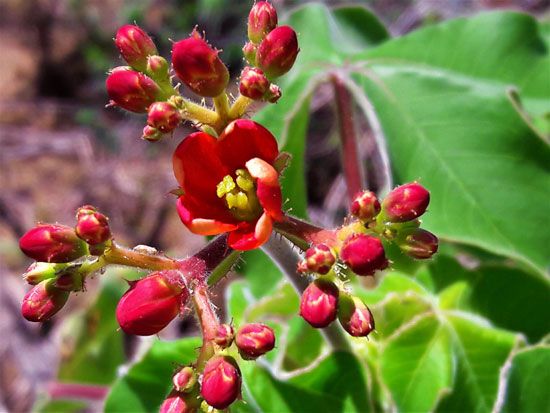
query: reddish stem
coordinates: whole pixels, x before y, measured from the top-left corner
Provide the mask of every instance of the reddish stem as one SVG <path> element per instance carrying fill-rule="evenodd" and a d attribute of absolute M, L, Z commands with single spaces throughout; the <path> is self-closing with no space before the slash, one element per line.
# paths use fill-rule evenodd
<path fill-rule="evenodd" d="M 213 308 L 208 293 L 208 285 L 203 281 L 199 281 L 193 291 L 193 300 L 197 316 L 199 320 L 203 338 L 203 342 L 198 359 L 197 360 L 196 367 L 199 372 L 203 369 L 206 362 L 214 353 L 214 345 L 212 340 L 215 338 L 219 323 L 218 318 Z"/>
<path fill-rule="evenodd" d="M 77 399 L 102 400 L 105 398 L 109 391 L 109 387 L 95 385 L 76 383 L 69 383 L 53 382 L 48 385 L 48 394 L 53 399 L 59 398 L 68 399 Z"/>
<path fill-rule="evenodd" d="M 291 216 L 286 216 L 284 221 L 274 223 L 276 231 L 280 233 L 301 249 L 305 250 L 312 244 L 324 243 L 330 246 L 334 245 L 337 240 L 336 235 L 336 231 L 332 230 L 328 230 L 314 225 L 307 222 Z"/>

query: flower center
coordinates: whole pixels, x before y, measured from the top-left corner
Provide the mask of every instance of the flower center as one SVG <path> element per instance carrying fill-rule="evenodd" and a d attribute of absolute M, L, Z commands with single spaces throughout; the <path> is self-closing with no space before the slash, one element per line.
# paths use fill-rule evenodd
<path fill-rule="evenodd" d="M 236 172 L 236 180 L 230 175 L 226 175 L 218 184 L 216 188 L 216 193 L 219 198 L 225 198 L 226 204 L 235 218 L 242 221 L 253 221 L 261 215 L 262 209 L 257 197 L 254 178 L 250 175 L 248 171 L 244 169 L 238 169 Z"/>

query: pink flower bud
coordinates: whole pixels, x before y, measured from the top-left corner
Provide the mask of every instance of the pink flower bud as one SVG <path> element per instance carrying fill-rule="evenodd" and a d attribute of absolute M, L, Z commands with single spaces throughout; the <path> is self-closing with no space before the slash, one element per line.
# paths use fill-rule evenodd
<path fill-rule="evenodd" d="M 157 81 L 165 81 L 169 82 L 170 75 L 169 74 L 169 65 L 166 59 L 160 56 L 156 55 L 152 55 L 147 58 L 147 64 L 146 73 L 153 79 Z"/>
<path fill-rule="evenodd" d="M 321 274 L 326 274 L 329 272 L 336 261 L 336 258 L 331 248 L 324 244 L 318 244 L 311 247 L 306 251 L 305 256 L 305 264 L 309 272 L 313 272 Z"/>
<path fill-rule="evenodd" d="M 388 262 L 385 256 L 384 248 L 380 240 L 375 237 L 363 234 L 353 234 L 344 241 L 340 254 L 341 260 L 355 273 L 362 276 L 373 275 L 375 271 L 384 269 L 388 266 Z"/>
<path fill-rule="evenodd" d="M 290 26 L 280 26 L 269 33 L 261 43 L 258 49 L 257 56 L 257 64 L 261 68 L 268 78 L 272 79 L 280 76 L 288 72 L 292 67 L 295 61 L 299 51 L 297 37 L 295 32 Z"/>
<path fill-rule="evenodd" d="M 198 32 L 194 31 L 189 38 L 174 43 L 172 50 L 172 65 L 178 77 L 195 93 L 201 96 L 210 97 L 215 97 L 221 94 L 225 89 L 229 80 L 229 73 L 227 68 L 218 56 L 218 51 L 211 48 L 205 40 L 201 38 Z"/>
<path fill-rule="evenodd" d="M 338 319 L 344 329 L 353 337 L 366 337 L 375 327 L 374 319 L 369 309 L 359 298 L 350 296 L 346 294 L 340 297 L 340 301 L 338 311 Z"/>
<path fill-rule="evenodd" d="M 264 96 L 264 100 L 265 100 L 271 103 L 275 103 L 281 98 L 282 94 L 280 87 L 275 84 L 272 83 Z"/>
<path fill-rule="evenodd" d="M 148 125 L 146 125 L 143 130 L 142 136 L 142 140 L 143 139 L 150 142 L 156 142 L 162 139 L 163 135 L 161 132 L 154 128 Z"/>
<path fill-rule="evenodd" d="M 54 278 L 69 266 L 69 264 L 61 263 L 55 263 L 35 262 L 31 264 L 23 275 L 23 277 L 28 284 L 34 285 L 38 284 L 43 281 L 49 279 Z"/>
<path fill-rule="evenodd" d="M 236 344 L 243 359 L 250 360 L 254 359 L 272 350 L 275 345 L 275 335 L 273 329 L 266 325 L 259 323 L 254 323 L 250 324 L 247 324 L 240 328 L 236 337 Z"/>
<path fill-rule="evenodd" d="M 351 213 L 356 217 L 363 221 L 367 222 L 373 220 L 377 216 L 381 209 L 380 204 L 376 196 L 373 192 L 369 191 L 364 191 L 356 196 L 352 202 L 351 207 Z"/>
<path fill-rule="evenodd" d="M 416 182 L 412 182 L 398 187 L 389 193 L 382 203 L 382 209 L 385 216 L 390 222 L 404 222 L 413 220 L 424 214 L 428 206 L 430 199 L 429 192 L 421 185 Z"/>
<path fill-rule="evenodd" d="M 208 404 L 213 407 L 221 410 L 226 408 L 240 396 L 241 388 L 241 374 L 238 366 L 235 360 L 229 356 L 213 356 L 206 364 L 203 374 L 201 386 L 201 395 Z"/>
<path fill-rule="evenodd" d="M 400 248 L 408 255 L 417 259 L 429 259 L 437 252 L 439 240 L 434 234 L 426 230 L 419 228 L 417 228 L 406 234 L 403 241 L 399 243 Z"/>
<path fill-rule="evenodd" d="M 173 390 L 169 395 L 163 402 L 160 407 L 159 412 L 162 413 L 194 413 L 198 411 L 198 404 L 196 400 L 195 400 L 187 394 L 182 394 L 175 390 Z"/>
<path fill-rule="evenodd" d="M 337 287 L 333 282 L 320 278 L 311 283 L 302 294 L 300 306 L 300 315 L 311 325 L 316 328 L 322 328 L 326 327 L 335 320 L 337 313 L 339 291 Z"/>
<path fill-rule="evenodd" d="M 36 285 L 24 296 L 21 310 L 23 317 L 29 321 L 36 322 L 41 322 L 46 321 L 58 312 L 65 304 L 70 293 L 55 288 L 53 284 L 54 280 L 52 279 L 43 281 Z"/>
<path fill-rule="evenodd" d="M 44 262 L 63 263 L 72 261 L 85 255 L 87 251 L 85 243 L 78 238 L 73 228 L 64 225 L 54 224 L 43 224 L 35 227 L 22 236 L 19 242 L 20 249 L 28 256 L 38 261 Z"/>
<path fill-rule="evenodd" d="M 256 62 L 257 46 L 250 42 L 247 42 L 244 46 L 242 50 L 246 61 L 251 65 L 255 66 Z"/>
<path fill-rule="evenodd" d="M 148 56 L 158 54 L 157 49 L 153 41 L 142 29 L 135 25 L 124 25 L 118 29 L 115 39 L 115 43 L 125 61 L 136 70 L 143 71 L 146 69 L 147 61 Z"/>
<path fill-rule="evenodd" d="M 179 392 L 186 393 L 190 392 L 193 388 L 197 382 L 197 377 L 195 372 L 192 367 L 188 366 L 184 367 L 173 376 L 173 381 L 174 389 Z"/>
<path fill-rule="evenodd" d="M 248 36 L 251 42 L 257 44 L 261 42 L 269 32 L 276 28 L 278 22 L 277 13 L 274 7 L 268 1 L 262 1 L 255 3 L 250 12 L 248 18 Z"/>
<path fill-rule="evenodd" d="M 234 330 L 232 326 L 228 324 L 220 324 L 216 331 L 216 335 L 213 340 L 216 344 L 223 348 L 229 347 L 233 342 L 235 334 L 234 335 Z"/>
<path fill-rule="evenodd" d="M 181 307 L 188 297 L 187 289 L 180 286 L 180 274 L 176 271 L 158 271 L 136 282 L 131 283 L 131 287 L 123 296 L 117 305 L 116 318 L 122 330 L 129 334 L 146 336 L 156 334 L 168 325 L 178 314 Z"/>
<path fill-rule="evenodd" d="M 243 70 L 241 74 L 241 78 L 239 88 L 241 95 L 242 95 L 254 100 L 259 100 L 269 91 L 269 87 L 270 83 L 261 70 L 256 68 L 252 68 L 247 66 Z"/>
<path fill-rule="evenodd" d="M 170 133 L 177 127 L 182 120 L 182 118 L 179 112 L 175 106 L 167 102 L 156 102 L 149 106 L 147 123 L 152 128 L 163 133 Z"/>
<path fill-rule="evenodd" d="M 111 103 L 129 111 L 139 113 L 147 112 L 148 107 L 154 102 L 158 100 L 162 95 L 161 90 L 154 80 L 143 74 L 129 69 L 125 67 L 120 67 L 112 70 L 106 80 L 106 84 L 107 92 L 111 100 Z"/>
<path fill-rule="evenodd" d="M 80 208 L 77 212 L 77 222 L 75 230 L 78 237 L 82 239 L 91 245 L 95 245 L 103 243 L 111 238 L 111 233 L 108 222 L 108 218 L 99 212 L 92 206 L 87 205 Z"/>

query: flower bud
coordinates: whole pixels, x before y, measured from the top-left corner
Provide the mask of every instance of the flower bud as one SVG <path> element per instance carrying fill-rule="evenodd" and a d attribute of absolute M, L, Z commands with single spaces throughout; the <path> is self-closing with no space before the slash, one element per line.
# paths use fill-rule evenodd
<path fill-rule="evenodd" d="M 188 366 L 184 367 L 173 376 L 173 381 L 174 389 L 179 392 L 186 393 L 190 392 L 193 388 L 197 382 L 197 377 L 195 372 L 192 367 Z"/>
<path fill-rule="evenodd" d="M 384 269 L 388 266 L 388 262 L 385 256 L 384 248 L 380 240 L 375 237 L 363 234 L 353 234 L 344 241 L 340 254 L 341 260 L 355 273 L 362 276 L 373 275 L 375 271 Z"/>
<path fill-rule="evenodd" d="M 78 237 L 82 239 L 91 245 L 95 245 L 103 243 L 111 238 L 111 233 L 108 222 L 108 218 L 99 212 L 92 206 L 87 205 L 80 208 L 77 212 L 77 222 L 75 230 Z"/>
<path fill-rule="evenodd" d="M 270 83 L 261 70 L 256 68 L 252 68 L 247 66 L 243 70 L 241 74 L 241 78 L 239 88 L 241 95 L 242 95 L 254 100 L 259 100 L 269 91 L 269 87 Z"/>
<path fill-rule="evenodd" d="M 168 325 L 178 314 L 182 305 L 188 298 L 188 291 L 179 285 L 180 272 L 172 271 L 159 271 L 151 274 L 145 278 L 132 283 L 130 288 L 123 296 L 117 305 L 116 318 L 122 330 L 129 334 L 148 336 L 157 333 Z"/>
<path fill-rule="evenodd" d="M 357 297 L 352 297 L 346 294 L 340 297 L 338 312 L 338 319 L 343 328 L 353 337 L 366 337 L 375 327 L 374 319 L 368 307 Z"/>
<path fill-rule="evenodd" d="M 295 61 L 299 51 L 297 37 L 295 32 L 290 26 L 280 26 L 269 33 L 261 43 L 258 49 L 257 56 L 257 61 L 258 65 L 263 71 L 268 78 L 272 79 L 280 76 L 288 72 L 292 67 Z"/>
<path fill-rule="evenodd" d="M 161 132 L 154 128 L 148 125 L 146 125 L 143 130 L 142 136 L 141 138 L 147 141 L 152 142 L 156 142 L 162 139 L 163 135 Z"/>
<path fill-rule="evenodd" d="M 41 322 L 46 321 L 58 312 L 65 304 L 70 293 L 55 288 L 53 284 L 53 279 L 43 281 L 36 285 L 24 296 L 21 309 L 23 317 L 29 321 L 36 322 Z"/>
<path fill-rule="evenodd" d="M 421 185 L 416 182 L 412 182 L 398 187 L 389 193 L 382 203 L 382 209 L 385 216 L 390 222 L 404 222 L 414 220 L 423 214 L 427 209 L 430 199 L 429 192 Z"/>
<path fill-rule="evenodd" d="M 280 87 L 275 84 L 271 84 L 268 90 L 264 96 L 264 100 L 265 100 L 271 103 L 275 103 L 281 98 L 282 94 Z"/>
<path fill-rule="evenodd" d="M 64 263 L 74 260 L 83 256 L 87 253 L 86 245 L 82 240 L 78 238 L 73 228 L 64 225 L 54 224 L 43 224 L 35 227 L 22 236 L 19 242 L 20 249 L 29 257 L 42 262 Z"/>
<path fill-rule="evenodd" d="M 160 56 L 156 55 L 152 55 L 147 58 L 147 63 L 146 74 L 154 80 L 160 82 L 169 82 L 170 78 L 169 65 L 166 59 Z"/>
<path fill-rule="evenodd" d="M 111 100 L 111 103 L 129 111 L 139 113 L 147 112 L 148 107 L 160 98 L 162 94 L 161 90 L 155 81 L 142 73 L 131 70 L 125 67 L 120 67 L 112 70 L 106 80 L 106 84 L 107 92 Z"/>
<path fill-rule="evenodd" d="M 236 344 L 243 359 L 250 360 L 254 359 L 272 350 L 275 345 L 275 335 L 273 329 L 264 324 L 258 323 L 254 323 L 250 324 L 247 324 L 240 328 L 236 337 Z"/>
<path fill-rule="evenodd" d="M 248 18 L 248 37 L 251 42 L 257 44 L 261 42 L 269 32 L 276 28 L 278 21 L 276 9 L 267 1 L 261 1 L 256 3 L 255 3 L 250 12 Z"/>
<path fill-rule="evenodd" d="M 153 41 L 142 29 L 135 25 L 124 25 L 118 29 L 115 39 L 115 43 L 125 61 L 136 70 L 141 71 L 145 71 L 147 64 L 147 56 L 158 54 L 157 49 Z"/>
<path fill-rule="evenodd" d="M 198 411 L 197 406 L 198 402 L 194 400 L 187 394 L 182 394 L 175 390 L 173 390 L 169 395 L 163 402 L 160 407 L 159 412 L 162 413 L 194 413 Z"/>
<path fill-rule="evenodd" d="M 314 272 L 320 274 L 326 274 L 329 272 L 336 261 L 336 257 L 330 247 L 325 244 L 318 244 L 309 248 L 305 253 L 305 264 L 309 272 Z"/>
<path fill-rule="evenodd" d="M 242 50 L 246 61 L 251 65 L 254 66 L 256 65 L 257 46 L 250 42 L 247 42 L 244 46 Z"/>
<path fill-rule="evenodd" d="M 23 277 L 28 284 L 34 285 L 38 284 L 43 281 L 49 279 L 54 278 L 65 269 L 69 266 L 69 264 L 61 263 L 55 263 L 35 262 L 31 264 L 23 275 Z"/>
<path fill-rule="evenodd" d="M 152 128 L 163 133 L 170 133 L 178 126 L 182 119 L 181 115 L 175 106 L 167 102 L 155 102 L 149 107 L 148 114 L 147 124 Z"/>
<path fill-rule="evenodd" d="M 234 330 L 232 326 L 228 324 L 220 324 L 216 331 L 216 335 L 213 340 L 216 344 L 223 348 L 227 348 L 233 343 L 234 337 Z"/>
<path fill-rule="evenodd" d="M 221 410 L 226 408 L 240 396 L 241 388 L 241 375 L 240 370 L 236 362 L 232 357 L 219 355 L 211 358 L 206 364 L 203 373 L 201 388 L 201 395 L 208 404 L 213 407 Z"/>
<path fill-rule="evenodd" d="M 300 305 L 300 315 L 311 325 L 316 328 L 323 328 L 328 326 L 331 322 L 335 320 L 337 313 L 339 291 L 337 287 L 333 282 L 320 278 L 311 283 L 302 294 Z"/>
<path fill-rule="evenodd" d="M 377 216 L 381 209 L 380 204 L 376 196 L 373 192 L 369 191 L 365 191 L 355 196 L 352 202 L 351 207 L 351 213 L 356 217 L 363 221 L 367 222 L 373 220 Z"/>
<path fill-rule="evenodd" d="M 406 234 L 403 241 L 399 242 L 400 248 L 408 255 L 417 259 L 429 259 L 437 252 L 439 239 L 434 234 L 426 230 L 419 228 L 417 228 Z"/>
<path fill-rule="evenodd" d="M 174 43 L 172 50 L 172 65 L 178 77 L 195 93 L 201 96 L 208 97 L 215 97 L 221 94 L 225 89 L 229 80 L 229 73 L 227 68 L 218 56 L 219 51 L 213 49 L 208 44 L 195 29 L 189 38 Z"/>

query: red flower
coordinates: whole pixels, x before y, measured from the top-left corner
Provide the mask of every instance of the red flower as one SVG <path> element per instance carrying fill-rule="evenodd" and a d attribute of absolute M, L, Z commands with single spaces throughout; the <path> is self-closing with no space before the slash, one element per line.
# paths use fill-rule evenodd
<path fill-rule="evenodd" d="M 282 220 L 282 199 L 278 173 L 272 165 L 279 153 L 276 140 L 268 130 L 251 120 L 240 119 L 229 124 L 218 139 L 204 132 L 197 132 L 190 135 L 178 146 L 173 157 L 173 166 L 175 175 L 183 191 L 177 203 L 178 212 L 183 223 L 194 233 L 202 235 L 213 235 L 229 232 L 228 243 L 233 249 L 244 250 L 254 249 L 266 242 L 272 232 L 273 220 Z"/>

